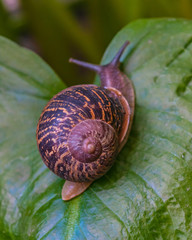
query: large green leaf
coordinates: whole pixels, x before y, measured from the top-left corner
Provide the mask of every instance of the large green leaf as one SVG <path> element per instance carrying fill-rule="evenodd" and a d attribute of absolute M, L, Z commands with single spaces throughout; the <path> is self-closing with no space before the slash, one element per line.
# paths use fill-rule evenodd
<path fill-rule="evenodd" d="M 154 20 L 142 20 L 132 23 L 119 32 L 110 45 L 103 59 L 103 63 L 109 61 L 125 40 L 132 42 L 122 57 L 122 67 L 132 80 L 135 88 L 136 96 L 136 111 L 133 127 L 128 142 L 120 154 L 111 170 L 102 178 L 94 182 L 88 190 L 80 196 L 68 202 L 62 202 L 61 197 L 61 189 L 64 181 L 58 178 L 44 166 L 36 147 L 35 130 L 39 115 L 44 105 L 55 93 L 63 88 L 63 84 L 49 67 L 34 54 L 17 46 L 4 38 L 0 38 L 0 109 L 1 113 L 0 124 L 0 223 L 1 239 L 116 239 L 190 239 L 192 234 L 192 69 L 192 21 L 169 19 L 158 19 Z"/>

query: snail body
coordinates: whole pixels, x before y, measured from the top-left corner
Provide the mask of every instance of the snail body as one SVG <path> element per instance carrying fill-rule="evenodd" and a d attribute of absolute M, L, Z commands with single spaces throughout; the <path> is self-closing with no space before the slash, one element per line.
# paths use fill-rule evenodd
<path fill-rule="evenodd" d="M 128 44 L 127 41 L 121 48 L 114 58 L 109 64 L 102 66 L 95 65 L 72 59 L 69 61 L 94 70 L 100 75 L 101 83 L 101 87 L 91 84 L 78 85 L 67 88 L 55 95 L 48 103 L 41 114 L 37 127 L 36 136 L 38 148 L 41 156 L 46 166 L 57 175 L 62 178 L 67 180 L 64 185 L 62 192 L 62 196 L 63 200 L 68 200 L 82 193 L 92 182 L 105 174 L 111 167 L 117 155 L 127 140 L 130 130 L 133 118 L 134 110 L 134 92 L 132 84 L 125 74 L 118 69 L 120 57 Z"/>

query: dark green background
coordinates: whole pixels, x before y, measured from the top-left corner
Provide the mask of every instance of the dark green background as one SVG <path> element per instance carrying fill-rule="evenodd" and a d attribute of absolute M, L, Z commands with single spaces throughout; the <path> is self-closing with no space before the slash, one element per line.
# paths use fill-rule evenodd
<path fill-rule="evenodd" d="M 10 0 L 13 2 L 18 2 L 19 6 L 14 10 L 10 10 L 5 4 L 8 0 L 0 0 L 0 34 L 5 36 L 15 41 L 21 45 L 27 46 L 35 51 L 43 57 L 58 74 L 68 86 L 81 83 L 92 83 L 94 74 L 90 72 L 68 63 L 68 58 L 73 57 L 90 62 L 99 63 L 104 51 L 109 44 L 116 33 L 123 27 L 133 20 L 141 18 L 164 17 L 171 17 L 192 19 L 192 0 L 134 0 L 73 0 Z"/>

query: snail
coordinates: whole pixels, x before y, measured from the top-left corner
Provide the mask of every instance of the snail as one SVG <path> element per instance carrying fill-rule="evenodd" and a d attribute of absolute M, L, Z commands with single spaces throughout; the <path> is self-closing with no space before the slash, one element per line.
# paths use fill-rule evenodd
<path fill-rule="evenodd" d="M 113 59 L 110 63 L 102 66 L 88 63 L 74 59 L 70 59 L 69 61 L 95 71 L 100 76 L 101 86 L 90 84 L 76 85 L 63 90 L 54 96 L 45 107 L 40 117 L 37 127 L 36 136 L 38 148 L 41 156 L 46 166 L 53 172 L 60 177 L 66 180 L 62 190 L 62 200 L 69 200 L 77 196 L 86 190 L 93 181 L 101 177 L 110 169 L 116 157 L 126 142 L 130 131 L 133 119 L 135 103 L 135 98 L 134 89 L 132 83 L 124 73 L 119 70 L 120 58 L 125 49 L 130 42 L 126 41 L 119 50 Z"/>

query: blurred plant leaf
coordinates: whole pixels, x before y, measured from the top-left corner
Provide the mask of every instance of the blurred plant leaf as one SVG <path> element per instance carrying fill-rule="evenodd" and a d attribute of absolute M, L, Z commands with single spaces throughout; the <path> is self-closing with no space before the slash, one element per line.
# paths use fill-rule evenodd
<path fill-rule="evenodd" d="M 0 35 L 3 35 L 13 40 L 16 40 L 16 34 L 15 30 L 13 26 L 14 25 L 12 19 L 11 19 L 9 14 L 6 10 L 1 0 L 0 1 Z"/>
<path fill-rule="evenodd" d="M 29 0 L 27 1 L 23 0 L 22 5 L 26 13 L 26 17 L 27 17 L 36 38 L 42 50 L 43 55 L 51 65 L 63 79 L 68 85 L 72 85 L 82 81 L 81 77 L 77 69 L 74 65 L 68 63 L 68 59 L 70 58 L 72 53 L 74 48 L 77 48 L 79 53 L 90 61 L 95 62 L 99 60 L 99 56 L 97 47 L 94 40 L 81 26 L 75 18 L 70 10 L 65 5 L 60 3 L 56 0 L 38 0 L 40 1 Z M 82 80 L 87 81 L 86 78 Z"/>
<path fill-rule="evenodd" d="M 169 19 L 158 19 L 154 20 L 141 20 L 129 24 L 116 35 L 106 52 L 102 62 L 107 63 L 126 40 L 132 42 L 122 57 L 122 67 L 132 80 L 135 88 L 136 96 L 136 112 L 133 127 L 128 142 L 120 154 L 111 170 L 99 180 L 95 181 L 89 189 L 80 196 L 68 202 L 62 202 L 61 197 L 61 189 L 64 182 L 44 167 L 36 146 L 35 135 L 36 126 L 40 112 L 48 100 L 58 91 L 62 89 L 63 85 L 51 69 L 38 57 L 32 53 L 0 37 L 0 109 L 1 113 L 0 126 L 0 189 L 1 193 L 0 204 L 0 229 L 2 233 L 2 239 L 124 239 L 190 239 L 192 232 L 191 228 L 192 220 L 192 190 L 191 186 L 192 178 L 192 69 L 192 21 Z"/>

